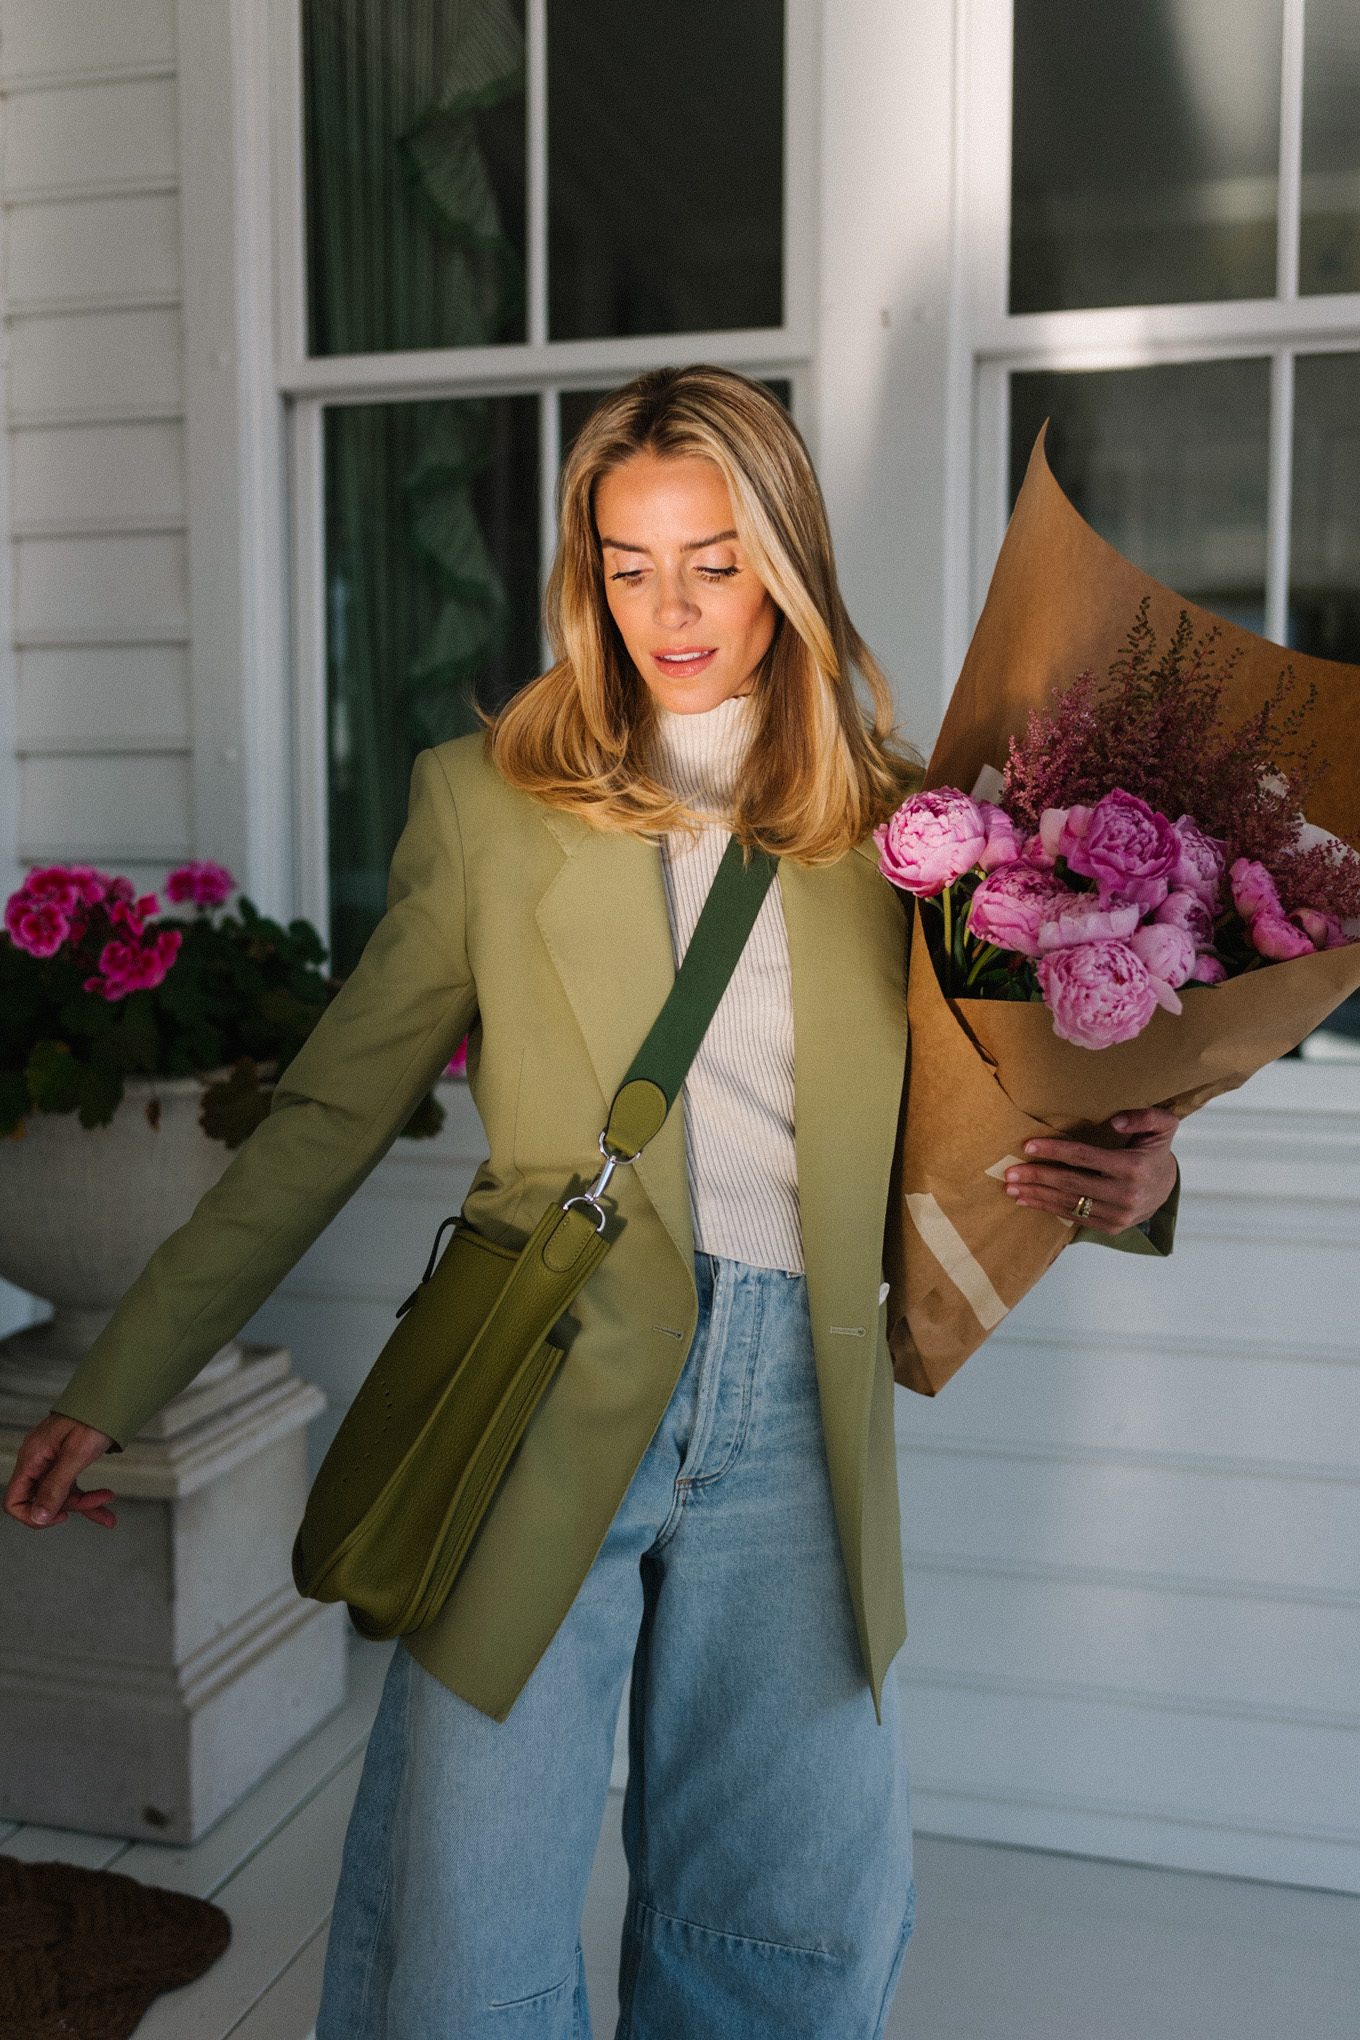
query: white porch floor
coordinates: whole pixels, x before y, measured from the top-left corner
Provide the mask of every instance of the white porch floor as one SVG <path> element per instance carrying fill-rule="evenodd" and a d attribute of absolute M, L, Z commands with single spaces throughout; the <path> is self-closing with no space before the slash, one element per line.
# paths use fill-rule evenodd
<path fill-rule="evenodd" d="M 918 1916 L 886 2040 L 1354 2040 L 1360 2029 L 1360 1898 L 923 1836 L 917 1838 Z M 26 1825 L 0 1830 L 0 1851 L 36 1860 L 55 1858 L 119 1871 L 216 1900 L 233 1919 L 231 1947 L 199 1983 L 158 1998 L 137 2030 L 137 2040 L 308 2040 L 317 2005 L 329 1910 L 344 1832 L 388 1651 L 353 1640 L 351 1699 L 192 1848 L 124 1841 Z M 587 1904 L 585 1935 L 595 2040 L 610 2040 L 616 2007 L 615 1968 L 626 1875 L 618 1836 L 621 1794 L 611 1797 Z"/>

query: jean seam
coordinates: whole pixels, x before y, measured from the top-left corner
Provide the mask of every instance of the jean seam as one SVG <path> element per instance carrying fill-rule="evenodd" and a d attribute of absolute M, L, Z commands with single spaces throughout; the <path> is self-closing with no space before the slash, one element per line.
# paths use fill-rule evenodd
<path fill-rule="evenodd" d="M 394 1837 L 398 1808 L 394 1808 L 393 1816 L 388 1828 L 382 1886 L 376 1911 L 374 1931 L 370 1939 L 358 2009 L 357 2023 L 361 2031 L 367 2019 L 378 1948 L 388 1913 L 394 1880 L 393 1869 Z M 400 1749 L 404 1752 L 409 1750 L 411 1692 L 410 1662 L 404 1669 Z M 404 1761 L 399 1796 L 407 1781 Z M 399 1651 L 404 1648 L 399 1641 L 394 1648 Z"/>
<path fill-rule="evenodd" d="M 909 1883 L 907 1907 L 904 1916 L 895 1953 L 884 1987 L 877 2019 L 869 2040 L 881 2040 L 892 2000 L 900 1974 L 907 1946 L 914 1929 L 916 1902 L 916 1887 L 914 1877 Z"/>
<path fill-rule="evenodd" d="M 636 1901 L 637 1908 L 671 1924 L 682 1925 L 716 1938 L 741 1942 L 746 1945 L 809 1958 L 816 1960 L 837 1963 L 843 1960 L 831 1949 L 780 1942 L 769 1937 L 742 1934 L 668 1912 L 638 1897 Z"/>
<path fill-rule="evenodd" d="M 754 1397 L 754 1380 L 763 1327 L 765 1295 L 764 1286 L 757 1286 L 756 1320 L 748 1342 L 748 1352 L 742 1387 L 742 1399 L 732 1443 L 723 1462 L 711 1471 L 694 1475 L 686 1483 L 690 1489 L 696 1489 L 712 1483 L 726 1474 L 740 1454 L 745 1444 Z"/>
<path fill-rule="evenodd" d="M 577 1971 L 577 1957 L 574 1951 L 569 1971 L 552 1986 L 509 2000 L 487 2000 L 488 2010 L 517 2009 L 538 2004 L 561 1994 L 566 1986 L 575 1982 Z"/>

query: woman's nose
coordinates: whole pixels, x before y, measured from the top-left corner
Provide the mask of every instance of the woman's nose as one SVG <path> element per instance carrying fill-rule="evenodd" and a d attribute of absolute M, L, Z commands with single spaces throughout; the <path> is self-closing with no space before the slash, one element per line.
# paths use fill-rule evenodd
<path fill-rule="evenodd" d="M 698 608 L 679 576 L 658 573 L 654 614 L 657 625 L 663 628 L 675 627 L 692 620 L 698 613 Z"/>

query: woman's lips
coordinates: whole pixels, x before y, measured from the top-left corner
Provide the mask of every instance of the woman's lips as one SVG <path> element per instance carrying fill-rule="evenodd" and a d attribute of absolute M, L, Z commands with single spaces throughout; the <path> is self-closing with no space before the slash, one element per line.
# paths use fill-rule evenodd
<path fill-rule="evenodd" d="M 656 652 L 652 655 L 655 663 L 666 672 L 677 675 L 696 673 L 704 669 L 717 655 L 717 648 L 696 649 L 691 650 Z"/>

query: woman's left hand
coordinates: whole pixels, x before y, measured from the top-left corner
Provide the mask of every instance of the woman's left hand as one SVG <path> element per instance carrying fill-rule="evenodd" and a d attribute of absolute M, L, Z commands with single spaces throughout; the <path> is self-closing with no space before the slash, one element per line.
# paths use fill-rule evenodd
<path fill-rule="evenodd" d="M 1143 1223 L 1161 1207 L 1175 1185 L 1177 1171 L 1170 1145 L 1180 1122 L 1169 1110 L 1155 1108 L 1116 1114 L 1107 1124 L 1129 1140 L 1123 1148 L 1103 1148 L 1065 1137 L 1038 1138 L 1025 1144 L 1026 1163 L 1006 1170 L 1006 1191 L 1020 1203 L 1112 1235 Z M 1077 1202 L 1084 1196 L 1090 1199 L 1089 1214 L 1077 1215 Z"/>

